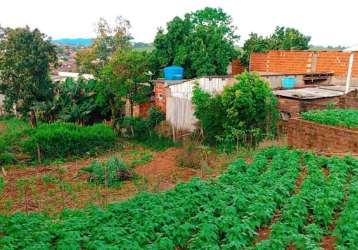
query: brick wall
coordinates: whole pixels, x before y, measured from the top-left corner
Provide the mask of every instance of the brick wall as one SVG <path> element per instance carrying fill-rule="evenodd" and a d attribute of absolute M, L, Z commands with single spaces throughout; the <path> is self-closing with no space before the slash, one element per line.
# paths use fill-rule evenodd
<path fill-rule="evenodd" d="M 154 101 L 155 105 L 160 107 L 160 109 L 164 112 L 166 112 L 166 98 L 168 89 L 166 88 L 164 83 L 160 82 L 157 82 L 154 87 L 154 92 L 155 96 Z"/>
<path fill-rule="evenodd" d="M 278 97 L 278 107 L 281 112 L 289 113 L 292 117 L 298 117 L 299 113 L 311 110 L 318 109 L 326 109 L 328 104 L 334 103 L 336 107 L 341 108 L 358 108 L 358 91 L 352 91 L 346 95 L 338 97 L 328 98 L 323 98 L 312 100 L 301 100 L 282 97 Z"/>
<path fill-rule="evenodd" d="M 324 125 L 312 122 L 294 118 L 289 120 L 286 127 L 287 133 L 288 144 L 296 148 L 307 150 L 312 150 L 317 152 L 332 153 L 358 153 L 358 131 L 349 129 Z"/>
<path fill-rule="evenodd" d="M 350 53 L 341 51 L 320 51 L 316 52 L 310 51 L 270 51 L 266 53 L 252 53 L 250 60 L 250 70 L 252 71 L 276 73 L 286 73 L 290 74 L 312 72 L 333 72 L 338 77 L 345 77 L 347 73 Z M 352 75 L 354 77 L 358 77 L 358 52 L 355 52 L 355 58 Z"/>
<path fill-rule="evenodd" d="M 329 98 L 325 98 L 310 100 L 301 100 L 282 97 L 278 97 L 279 102 L 279 106 L 278 107 L 281 112 L 284 112 L 290 114 L 290 117 L 298 117 L 299 113 L 315 109 L 326 109 L 329 103 L 333 103 L 340 107 L 342 107 L 340 103 L 340 98 L 338 97 Z M 358 107 L 358 100 L 357 97 L 355 102 Z M 354 103 L 353 99 L 351 102 Z"/>
<path fill-rule="evenodd" d="M 245 71 L 245 67 L 241 64 L 240 60 L 236 59 L 238 60 L 233 60 L 231 64 L 231 74 L 235 76 L 236 75 L 240 74 Z"/>

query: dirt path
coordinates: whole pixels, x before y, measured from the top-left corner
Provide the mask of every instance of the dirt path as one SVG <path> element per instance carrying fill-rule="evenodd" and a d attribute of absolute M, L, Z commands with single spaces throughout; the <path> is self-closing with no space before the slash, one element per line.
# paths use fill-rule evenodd
<path fill-rule="evenodd" d="M 80 173 L 81 168 L 85 167 L 94 160 L 103 161 L 112 156 L 118 156 L 128 162 L 133 158 L 134 153 L 142 152 L 143 148 L 133 146 L 124 149 L 120 152 L 111 152 L 99 157 L 48 166 L 40 165 L 33 167 L 22 168 L 16 167 L 10 168 L 6 171 L 6 175 L 0 173 L 5 179 L 5 188 L 3 197 L 0 197 L 0 212 L 7 213 L 12 213 L 16 211 L 46 211 L 50 213 L 59 211 L 65 208 L 82 208 L 90 204 L 105 205 L 127 199 L 140 191 L 145 191 L 158 192 L 174 187 L 177 183 L 190 180 L 193 176 L 199 176 L 205 178 L 216 176 L 221 173 L 222 169 L 214 169 L 209 173 L 203 175 L 201 171 L 188 168 L 178 167 L 176 157 L 183 152 L 181 148 L 171 148 L 163 152 L 151 152 L 153 156 L 153 160 L 146 164 L 135 168 L 135 171 L 139 177 L 136 180 L 124 182 L 119 188 L 106 188 L 102 186 L 96 186 L 87 182 L 88 175 Z M 51 180 L 51 178 L 56 178 L 61 181 L 62 185 L 45 180 Z"/>

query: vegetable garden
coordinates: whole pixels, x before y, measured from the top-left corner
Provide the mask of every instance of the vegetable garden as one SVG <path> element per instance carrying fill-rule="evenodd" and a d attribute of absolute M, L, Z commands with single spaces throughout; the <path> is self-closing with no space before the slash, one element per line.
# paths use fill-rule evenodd
<path fill-rule="evenodd" d="M 0 248 L 5 249 L 134 249 L 284 249 L 292 247 L 299 249 L 320 249 L 327 237 L 334 238 L 337 249 L 358 249 L 358 204 L 357 200 L 358 188 L 358 161 L 348 156 L 342 159 L 321 157 L 308 153 L 280 148 L 269 148 L 259 152 L 250 165 L 242 160 L 235 161 L 224 174 L 217 179 L 205 181 L 197 178 L 188 183 L 180 184 L 170 191 L 156 194 L 143 193 L 125 202 L 110 205 L 104 209 L 92 206 L 82 210 L 64 210 L 61 214 L 50 216 L 44 213 L 20 214 L 0 217 Z M 270 229 L 265 238 L 260 237 L 259 233 L 262 228 Z"/>
<path fill-rule="evenodd" d="M 329 109 L 325 110 L 314 110 L 307 112 L 302 113 L 301 116 L 306 120 L 328 125 L 344 127 L 349 128 L 358 128 L 358 110 L 354 109 Z"/>

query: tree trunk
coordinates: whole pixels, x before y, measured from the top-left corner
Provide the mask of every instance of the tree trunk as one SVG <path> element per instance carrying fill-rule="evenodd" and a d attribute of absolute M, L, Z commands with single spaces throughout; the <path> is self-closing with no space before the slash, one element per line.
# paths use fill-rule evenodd
<path fill-rule="evenodd" d="M 31 110 L 30 113 L 30 123 L 32 128 L 36 128 L 37 126 L 37 122 L 36 115 L 34 110 Z"/>
<path fill-rule="evenodd" d="M 130 99 L 130 116 L 133 117 L 134 110 L 132 109 L 134 109 L 133 106 L 134 105 L 133 100 Z"/>

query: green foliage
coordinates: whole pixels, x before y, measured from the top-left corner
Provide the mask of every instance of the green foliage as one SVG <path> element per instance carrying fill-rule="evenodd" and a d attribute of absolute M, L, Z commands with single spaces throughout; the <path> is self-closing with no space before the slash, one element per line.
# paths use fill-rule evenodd
<path fill-rule="evenodd" d="M 185 78 L 192 78 L 197 76 L 212 75 L 225 75 L 227 71 L 227 67 L 232 59 L 236 58 L 238 54 L 234 46 L 239 37 L 235 33 L 236 27 L 232 25 L 232 18 L 221 9 L 210 8 L 207 8 L 186 14 L 184 18 L 176 17 L 166 25 L 166 32 L 162 29 L 158 31 L 154 43 L 154 48 L 151 60 L 154 70 L 158 75 L 158 70 L 166 66 L 173 65 L 180 65 L 185 68 Z"/>
<path fill-rule="evenodd" d="M 163 121 L 165 120 L 165 113 L 161 111 L 160 107 L 156 106 L 152 106 L 149 110 L 149 125 L 151 128 L 155 128 L 158 125 Z"/>
<path fill-rule="evenodd" d="M 0 37 L 0 92 L 6 95 L 5 104 L 6 111 L 11 111 L 15 104 L 17 111 L 26 116 L 36 102 L 44 101 L 51 97 L 52 93 L 52 86 L 50 83 L 49 73 L 50 65 L 57 63 L 57 59 L 55 47 L 47 37 L 37 29 L 31 30 L 29 27 L 12 29 L 10 28 L 5 29 L 2 37 Z"/>
<path fill-rule="evenodd" d="M 35 160 L 38 153 L 38 146 L 42 157 L 42 158 L 51 160 L 61 158 L 65 158 L 73 156 L 81 156 L 87 154 L 94 154 L 100 151 L 113 147 L 116 139 L 116 135 L 111 128 L 103 124 L 97 124 L 92 126 L 84 127 L 68 123 L 55 123 L 51 124 L 44 124 L 35 129 L 30 130 L 26 139 L 23 144 L 24 150 L 30 154 Z"/>
<path fill-rule="evenodd" d="M 132 179 L 134 176 L 133 172 L 127 165 L 124 161 L 115 157 L 112 157 L 103 163 L 96 161 L 93 162 L 88 166 L 80 170 L 86 172 L 90 173 L 89 181 L 99 184 L 103 184 L 109 187 L 117 186 L 123 181 Z"/>
<path fill-rule="evenodd" d="M 71 246 L 81 249 L 111 249 L 120 246 L 124 249 L 284 249 L 294 245 L 297 249 L 319 249 L 324 235 L 332 236 L 329 226 L 335 221 L 337 212 L 339 216 L 337 220 L 334 235 L 337 239 L 337 249 L 354 249 L 358 247 L 357 221 L 358 209 L 358 161 L 350 156 L 343 159 L 319 157 L 309 153 L 303 153 L 282 148 L 268 148 L 257 153 L 250 165 L 241 159 L 234 162 L 224 174 L 216 179 L 204 181 L 196 178 L 187 183 L 183 183 L 168 191 L 156 194 L 142 193 L 125 202 L 110 205 L 104 209 L 89 207 L 83 210 L 65 210 L 60 215 L 52 217 L 41 213 L 24 214 L 20 213 L 9 216 L 2 216 L 0 220 L 0 248 L 23 249 L 29 248 L 40 249 L 67 248 Z M 257 241 L 257 229 L 269 226 L 272 230 L 267 240 Z M 298 189 L 296 183 L 303 170 L 306 174 Z M 323 174 L 323 168 L 329 168 L 329 177 Z M 272 218 L 276 218 L 278 210 L 281 215 L 272 225 Z"/>
<path fill-rule="evenodd" d="M 305 35 L 301 33 L 296 29 L 287 27 L 282 27 L 278 26 L 277 28 L 276 26 L 275 32 L 271 35 L 270 39 L 272 44 L 272 49 L 280 50 L 305 50 L 309 49 L 309 44 L 311 37 Z"/>
<path fill-rule="evenodd" d="M 0 121 L 5 127 L 4 131 L 0 132 L 0 165 L 5 165 L 12 164 L 16 162 L 16 154 L 22 153 L 22 147 L 21 142 L 26 136 L 28 129 L 29 131 L 29 126 L 26 121 L 10 117 L 6 118 L 2 118 Z"/>
<path fill-rule="evenodd" d="M 253 52 L 266 52 L 270 50 L 272 48 L 270 39 L 269 38 L 265 38 L 255 33 L 250 33 L 248 38 L 245 42 L 242 49 L 243 51 L 240 61 L 243 65 L 248 66 L 249 66 L 250 61 L 250 57 Z"/>
<path fill-rule="evenodd" d="M 253 52 L 266 52 L 270 50 L 305 50 L 309 49 L 309 43 L 311 38 L 301 33 L 296 29 L 287 27 L 283 27 L 277 26 L 274 33 L 270 36 L 266 37 L 261 36 L 255 33 L 250 33 L 249 38 L 245 42 L 243 47 L 243 51 L 241 61 L 245 66 L 249 66 L 250 57 Z"/>
<path fill-rule="evenodd" d="M 303 119 L 323 124 L 351 128 L 358 128 L 358 111 L 355 109 L 329 109 L 325 110 L 314 110 L 302 113 L 301 115 Z"/>
<path fill-rule="evenodd" d="M 8 152 L 2 152 L 4 153 L 0 153 L 0 166 L 3 165 L 8 165 L 12 164 L 16 162 L 15 156 L 12 153 Z"/>
<path fill-rule="evenodd" d="M 276 123 L 278 118 L 277 101 L 267 83 L 257 75 L 246 72 L 237 77 L 237 81 L 233 86 L 225 88 L 222 94 L 213 96 L 203 91 L 198 87 L 195 87 L 193 95 L 193 102 L 195 106 L 195 115 L 201 123 L 206 141 L 212 144 L 219 143 L 230 143 L 237 146 L 247 144 L 254 146 L 263 139 L 268 136 L 275 135 Z"/>
<path fill-rule="evenodd" d="M 1 201 L 1 197 L 5 188 L 5 181 L 3 177 L 1 175 L 0 177 L 0 199 Z"/>
<path fill-rule="evenodd" d="M 100 72 L 103 66 L 109 61 L 113 54 L 117 51 L 124 51 L 130 49 L 131 45 L 130 43 L 131 37 L 130 32 L 129 34 L 130 25 L 129 21 L 120 16 L 119 15 L 116 19 L 115 25 L 111 26 L 105 18 L 100 18 L 96 25 L 96 37 L 90 47 L 83 48 L 77 52 L 76 57 L 76 61 L 79 72 L 84 73 L 90 73 L 96 75 Z"/>
<path fill-rule="evenodd" d="M 135 142 L 146 147 L 148 147 L 158 151 L 162 151 L 166 149 L 175 145 L 171 139 L 157 133 L 154 129 L 155 125 L 163 118 L 162 113 L 158 110 L 151 112 L 149 119 L 145 119 L 140 117 L 125 117 L 119 121 L 117 125 L 123 136 L 129 138 Z"/>
<path fill-rule="evenodd" d="M 54 98 L 48 100 L 37 104 L 36 107 L 37 114 L 42 121 L 49 122 L 59 121 L 68 122 L 73 122 L 79 124 L 90 124 L 109 117 L 110 111 L 108 103 L 108 97 L 103 94 L 103 84 L 95 80 L 89 80 L 87 81 L 82 78 L 75 80 L 72 78 L 67 78 L 65 82 L 56 83 L 54 90 Z"/>
<path fill-rule="evenodd" d="M 111 60 L 101 69 L 99 77 L 103 83 L 107 84 L 108 86 L 103 93 L 108 97 L 112 112 L 112 118 L 117 118 L 124 113 L 119 114 L 115 108 L 115 103 L 120 101 L 123 105 L 128 99 L 130 106 L 130 112 L 133 116 L 133 108 L 134 104 L 140 104 L 148 101 L 153 87 L 147 83 L 149 79 L 147 73 L 149 69 L 148 57 L 146 53 L 132 50 L 119 50 L 112 55 Z"/>

